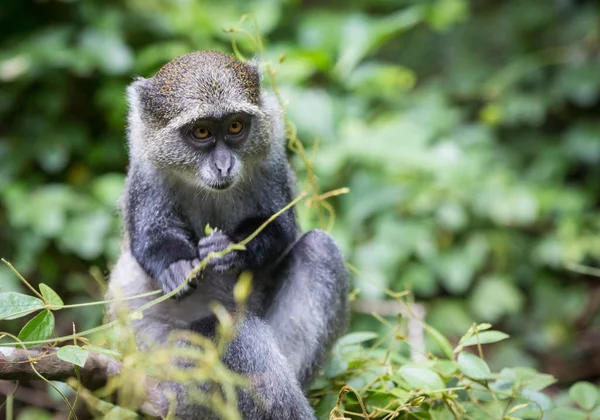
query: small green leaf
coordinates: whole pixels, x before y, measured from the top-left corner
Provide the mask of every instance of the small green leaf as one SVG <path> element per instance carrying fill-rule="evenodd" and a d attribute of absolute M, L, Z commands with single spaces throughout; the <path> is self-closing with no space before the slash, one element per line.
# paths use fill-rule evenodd
<path fill-rule="evenodd" d="M 520 404 L 516 405 L 509 410 L 508 414 L 512 414 L 528 406 L 527 402 L 522 404 Z"/>
<path fill-rule="evenodd" d="M 234 287 L 233 291 L 234 299 L 237 304 L 245 303 L 252 290 L 252 276 L 249 272 L 245 271 L 240 276 L 238 281 Z"/>
<path fill-rule="evenodd" d="M 326 394 L 319 402 L 315 408 L 315 413 L 318 419 L 329 419 L 329 415 L 333 407 L 335 407 L 338 399 L 337 393 L 330 393 L 332 392 Z M 342 402 L 341 408 L 343 408 L 343 400 Z"/>
<path fill-rule="evenodd" d="M 209 223 L 207 223 L 204 228 L 204 232 L 206 236 L 209 236 L 212 232 L 213 234 L 214 229 L 211 227 Z"/>
<path fill-rule="evenodd" d="M 345 358 L 343 358 L 338 352 L 333 352 L 326 362 L 324 368 L 324 376 L 327 378 L 332 378 L 341 374 L 345 372 L 348 368 L 348 363 Z"/>
<path fill-rule="evenodd" d="M 400 375 L 412 388 L 419 389 L 423 389 L 429 391 L 444 389 L 446 386 L 438 374 L 430 369 L 428 369 L 416 366 L 404 365 L 399 370 Z"/>
<path fill-rule="evenodd" d="M 490 331 L 484 331 L 477 334 L 474 334 L 470 337 L 464 340 L 461 345 L 456 348 L 460 349 L 463 347 L 480 344 L 485 344 L 497 342 L 507 339 L 509 335 L 505 333 L 498 331 L 492 330 Z M 457 352 L 461 350 L 456 350 Z"/>
<path fill-rule="evenodd" d="M 455 361 L 451 360 L 437 360 L 435 366 L 437 371 L 443 376 L 448 377 L 453 375 L 458 370 L 458 366 Z"/>
<path fill-rule="evenodd" d="M 114 406 L 103 418 L 106 420 L 135 420 L 139 418 L 139 417 L 135 412 L 118 406 Z"/>
<path fill-rule="evenodd" d="M 543 412 L 548 410 L 553 407 L 553 402 L 548 396 L 541 392 L 532 391 L 526 390 L 522 390 L 521 394 L 524 399 L 530 402 L 528 408 L 532 409 L 538 412 L 542 411 Z M 525 416 L 523 417 L 527 418 L 530 416 Z M 523 415 L 523 411 L 521 414 Z"/>
<path fill-rule="evenodd" d="M 346 335 L 339 339 L 337 345 L 340 346 L 345 346 L 357 344 L 361 343 L 378 338 L 378 334 L 374 332 L 353 332 Z"/>
<path fill-rule="evenodd" d="M 0 320 L 11 320 L 23 317 L 37 310 L 44 308 L 44 302 L 38 298 L 14 292 L 5 292 L 0 294 Z"/>
<path fill-rule="evenodd" d="M 489 367 L 485 361 L 478 357 L 474 355 L 469 353 L 464 352 L 459 354 L 458 359 L 457 359 L 459 367 L 463 374 L 473 379 L 489 379 L 491 376 L 491 372 Z"/>
<path fill-rule="evenodd" d="M 429 335 L 438 345 L 445 355 L 450 359 L 452 359 L 454 355 L 452 347 L 446 337 L 442 335 L 439 331 L 427 324 L 423 324 L 424 329 Z"/>
<path fill-rule="evenodd" d="M 45 310 L 40 313 L 28 322 L 21 330 L 18 335 L 18 339 L 24 342 L 44 340 L 50 337 L 54 331 L 55 321 L 54 316 L 51 311 Z"/>
<path fill-rule="evenodd" d="M 83 347 L 84 350 L 98 354 L 102 354 L 108 356 L 118 359 L 122 359 L 122 354 L 119 352 L 109 349 L 102 347 L 90 345 L 87 345 Z"/>
<path fill-rule="evenodd" d="M 428 391 L 445 389 L 445 385 L 440 376 L 435 372 L 429 369 L 421 367 L 405 365 L 400 368 L 399 373 L 402 378 L 414 389 L 423 389 Z"/>
<path fill-rule="evenodd" d="M 85 350 L 78 346 L 73 345 L 69 345 L 60 348 L 57 353 L 57 357 L 63 360 L 74 364 L 78 366 L 83 367 L 88 357 L 88 351 Z"/>
<path fill-rule="evenodd" d="M 591 411 L 597 403 L 599 395 L 598 394 L 598 389 L 591 383 L 582 381 L 574 384 L 569 390 L 569 396 L 582 408 L 587 411 Z"/>
<path fill-rule="evenodd" d="M 558 407 L 552 411 L 551 420 L 565 420 L 567 419 L 572 420 L 585 420 L 588 418 L 585 412 L 580 410 L 568 407 Z"/>
<path fill-rule="evenodd" d="M 57 293 L 51 288 L 45 284 L 44 283 L 40 283 L 39 287 L 42 295 L 52 306 L 56 307 L 60 307 L 64 306 L 64 302 L 63 301 Z"/>

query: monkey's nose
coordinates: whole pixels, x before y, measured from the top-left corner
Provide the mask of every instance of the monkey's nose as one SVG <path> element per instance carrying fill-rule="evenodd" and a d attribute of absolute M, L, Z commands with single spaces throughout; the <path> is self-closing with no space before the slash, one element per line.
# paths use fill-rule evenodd
<path fill-rule="evenodd" d="M 214 164 L 215 167 L 220 176 L 225 177 L 229 176 L 231 172 L 232 165 L 229 159 L 226 160 L 228 161 L 215 161 Z"/>
<path fill-rule="evenodd" d="M 231 173 L 231 169 L 233 161 L 231 158 L 231 155 L 224 153 L 217 153 L 213 162 L 214 167 L 221 176 L 229 176 Z"/>

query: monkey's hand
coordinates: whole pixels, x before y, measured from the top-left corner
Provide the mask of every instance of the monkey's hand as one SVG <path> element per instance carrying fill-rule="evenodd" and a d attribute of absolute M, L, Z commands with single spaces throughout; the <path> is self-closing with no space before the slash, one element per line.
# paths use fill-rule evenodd
<path fill-rule="evenodd" d="M 184 283 L 190 271 L 199 264 L 199 260 L 180 260 L 173 263 L 166 269 L 162 272 L 157 280 L 160 284 L 165 294 L 172 291 Z M 196 287 L 196 279 L 192 279 L 184 285 L 182 289 L 174 296 L 178 300 L 183 298 L 193 292 Z"/>
<path fill-rule="evenodd" d="M 211 233 L 200 240 L 198 245 L 199 259 L 202 260 L 208 256 L 210 252 L 218 252 L 223 250 L 235 243 L 223 231 L 215 230 Z M 236 271 L 242 269 L 243 256 L 239 250 L 233 250 L 221 257 L 213 257 L 208 263 L 207 267 L 218 272 L 225 272 Z"/>

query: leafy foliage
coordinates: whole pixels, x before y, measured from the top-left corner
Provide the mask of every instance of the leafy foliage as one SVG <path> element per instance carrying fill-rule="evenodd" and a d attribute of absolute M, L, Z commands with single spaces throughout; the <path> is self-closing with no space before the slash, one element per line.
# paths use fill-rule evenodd
<path fill-rule="evenodd" d="M 390 329 L 383 339 L 373 332 L 352 332 L 341 338 L 336 344 L 320 378 L 314 383 L 310 391 L 319 418 L 332 420 L 351 418 L 376 419 L 451 419 L 460 418 L 479 419 L 500 418 L 508 420 L 519 419 L 600 419 L 600 389 L 587 382 L 577 382 L 556 404 L 542 391 L 555 382 L 555 378 L 530 368 L 508 367 L 494 373 L 483 357 L 482 345 L 496 343 L 509 337 L 505 334 L 491 329 L 491 324 L 472 325 L 453 350 L 448 340 L 431 326 L 424 324 L 425 330 L 445 350 L 440 358 L 428 352 L 427 357 L 417 354 L 401 331 L 406 330 L 406 320 L 399 318 L 395 325 L 383 322 Z M 112 413 L 120 418 L 135 418 L 134 409 L 139 409 L 144 400 L 139 386 L 146 374 L 160 378 L 165 368 L 170 376 L 183 384 L 202 378 L 211 378 L 216 370 L 215 379 L 225 387 L 246 386 L 243 382 L 219 364 L 217 353 L 224 350 L 223 341 L 215 348 L 211 341 L 199 336 L 185 339 L 197 345 L 177 350 L 159 349 L 150 353 L 131 347 L 122 355 L 102 347 L 92 346 L 66 345 L 59 348 L 57 357 L 83 368 L 91 351 L 127 360 L 122 374 L 112 379 L 102 393 L 106 397 L 120 389 L 121 407 L 85 392 L 81 394 L 92 411 L 104 418 Z M 54 328 L 54 315 L 50 310 L 44 309 L 24 326 L 15 342 L 3 344 L 24 346 L 44 343 Z M 171 365 L 173 356 L 201 361 L 198 368 L 177 369 Z M 238 411 L 229 407 L 230 401 L 223 401 L 215 406 L 225 419 L 240 419 Z M 0 295 L 0 305 L 26 300 L 29 296 L 15 293 Z M 87 342 L 90 331 L 55 339 L 60 343 L 72 339 Z M 231 319 L 223 321 L 222 338 L 230 335 Z M 130 394 L 128 390 L 138 380 L 138 395 Z M 235 288 L 247 288 L 247 279 L 243 278 Z M 13 317 L 20 313 L 20 308 L 16 307 L 6 316 Z M 477 346 L 478 355 L 465 351 L 470 346 Z M 117 321 L 101 328 L 116 327 Z M 128 314 L 130 320 L 138 315 Z M 128 320 L 121 320 L 126 327 Z M 175 341 L 183 338 L 173 337 Z"/>

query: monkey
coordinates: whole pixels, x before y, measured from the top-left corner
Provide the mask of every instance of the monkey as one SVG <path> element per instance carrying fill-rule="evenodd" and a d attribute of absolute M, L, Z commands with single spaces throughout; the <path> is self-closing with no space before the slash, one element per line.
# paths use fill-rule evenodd
<path fill-rule="evenodd" d="M 305 392 L 337 338 L 343 333 L 348 321 L 348 277 L 341 252 L 330 235 L 318 229 L 303 233 L 298 226 L 294 207 L 287 210 L 269 224 L 241 250 L 236 250 L 210 260 L 201 275 L 186 283 L 186 276 L 204 258 L 244 239 L 295 198 L 297 181 L 286 156 L 284 122 L 281 108 L 273 94 L 261 86 L 261 76 L 257 62 L 243 61 L 218 51 L 200 51 L 183 55 L 166 64 L 152 78 L 136 78 L 127 89 L 129 108 L 127 136 L 130 162 L 120 206 L 123 220 L 122 250 L 110 276 L 109 296 L 128 297 L 156 290 L 168 293 L 185 283 L 177 295 L 145 310 L 142 318 L 133 322 L 139 348 L 148 350 L 153 343 L 165 343 L 171 331 L 191 331 L 214 339 L 218 321 L 210 309 L 210 302 L 217 301 L 234 314 L 236 309 L 232 290 L 241 272 L 252 273 L 252 291 L 246 303 L 245 315 L 223 355 L 223 362 L 229 369 L 248 378 L 255 392 L 238 390 L 238 408 L 244 420 L 296 420 L 316 419 Z M 217 419 L 217 415 L 208 408 L 186 400 L 185 391 L 173 384 L 178 396 L 176 416 L 183 419 Z M 155 296 L 127 300 L 128 309 L 135 310 L 151 300 Z M 217 229 L 207 234 L 204 228 L 207 224 Z M 117 303 L 108 312 L 117 311 Z"/>

